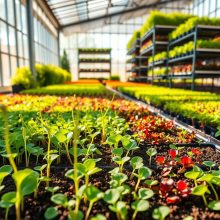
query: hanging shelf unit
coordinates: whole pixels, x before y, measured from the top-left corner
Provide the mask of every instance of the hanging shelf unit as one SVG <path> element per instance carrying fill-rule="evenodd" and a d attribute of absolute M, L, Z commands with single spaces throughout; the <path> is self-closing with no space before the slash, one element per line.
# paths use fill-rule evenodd
<path fill-rule="evenodd" d="M 101 49 L 93 48 L 79 48 L 78 51 L 78 78 L 107 78 L 105 77 L 110 78 L 111 76 L 111 49 L 109 48 L 99 48 Z M 89 68 L 85 66 L 94 66 L 93 68 L 89 67 Z M 82 74 L 88 76 L 81 77 Z M 100 73 L 101 75 L 103 77 L 100 77 Z"/>

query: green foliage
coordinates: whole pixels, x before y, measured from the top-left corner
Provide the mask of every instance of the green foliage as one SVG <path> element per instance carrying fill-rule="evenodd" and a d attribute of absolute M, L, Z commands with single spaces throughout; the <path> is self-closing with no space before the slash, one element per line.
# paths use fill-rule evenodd
<path fill-rule="evenodd" d="M 15 73 L 11 80 L 12 85 L 22 84 L 21 85 L 26 89 L 34 88 L 35 86 L 34 78 L 29 68 L 27 67 L 20 67 L 22 68 L 17 68 Z"/>
<path fill-rule="evenodd" d="M 112 75 L 111 77 L 110 75 L 110 80 L 120 81 L 120 76 L 118 75 Z"/>
<path fill-rule="evenodd" d="M 12 78 L 12 85 L 20 84 L 24 86 L 25 89 L 29 89 L 33 88 L 37 86 L 41 87 L 44 86 L 56 84 L 61 84 L 68 81 L 71 81 L 71 74 L 65 70 L 53 65 L 49 65 L 37 64 L 35 65 L 36 75 L 36 81 L 35 83 L 34 78 L 29 68 L 28 67 L 24 67 L 18 68 L 15 74 Z"/>
<path fill-rule="evenodd" d="M 63 54 L 61 58 L 61 62 L 60 60 L 61 64 L 61 68 L 69 72 L 70 72 L 70 65 L 67 53 L 66 54 L 66 49 L 65 51 L 64 49 Z"/>
<path fill-rule="evenodd" d="M 136 40 L 140 38 L 140 31 L 135 31 L 132 36 L 130 40 L 128 41 L 127 45 L 127 49 L 133 48 L 132 47 L 133 45 Z"/>
<path fill-rule="evenodd" d="M 220 19 L 218 18 L 200 17 L 194 17 L 192 18 L 191 18 L 184 23 L 180 25 L 172 32 L 171 31 L 170 37 L 169 35 L 170 40 L 175 39 L 178 37 L 191 30 L 197 25 L 204 25 L 219 26 L 220 24 Z"/>
<path fill-rule="evenodd" d="M 178 25 L 184 22 L 189 19 L 192 15 L 180 13 L 175 12 L 173 13 L 168 14 L 160 11 L 151 11 L 151 12 L 146 21 L 141 28 L 140 33 L 141 33 L 141 37 L 151 28 L 156 25 L 171 25 L 173 26 Z"/>

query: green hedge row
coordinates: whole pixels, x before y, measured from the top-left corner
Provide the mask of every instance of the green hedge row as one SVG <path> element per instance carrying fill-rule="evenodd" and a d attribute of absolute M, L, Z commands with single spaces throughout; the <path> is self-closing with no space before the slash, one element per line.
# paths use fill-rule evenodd
<path fill-rule="evenodd" d="M 71 81 L 71 74 L 65 70 L 56 66 L 52 65 L 35 64 L 36 76 L 36 83 L 33 76 L 29 68 L 25 67 L 17 68 L 15 75 L 12 77 L 11 82 L 12 80 L 12 85 L 16 85 L 18 84 L 23 85 L 25 89 L 36 88 L 34 87 L 39 87 L 56 84 L 60 84 L 69 81 Z"/>

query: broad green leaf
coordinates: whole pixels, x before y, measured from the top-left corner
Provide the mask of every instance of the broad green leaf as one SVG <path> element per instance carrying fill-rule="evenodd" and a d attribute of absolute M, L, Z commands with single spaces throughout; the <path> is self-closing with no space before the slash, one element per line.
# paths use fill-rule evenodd
<path fill-rule="evenodd" d="M 220 201 L 212 201 L 208 204 L 208 208 L 215 211 L 220 211 Z"/>
<path fill-rule="evenodd" d="M 115 204 L 119 198 L 120 196 L 119 191 L 116 189 L 108 189 L 104 194 L 104 201 L 110 204 Z"/>
<path fill-rule="evenodd" d="M 58 212 L 57 208 L 53 207 L 48 207 L 50 208 L 47 208 L 46 212 L 44 214 L 45 219 L 49 220 L 52 219 L 53 219 L 58 216 Z"/>
<path fill-rule="evenodd" d="M 103 197 L 103 193 L 96 187 L 92 185 L 88 186 L 85 190 L 85 194 L 87 198 L 90 202 L 95 202 L 102 198 Z"/>
<path fill-rule="evenodd" d="M 137 210 L 139 212 L 141 212 L 145 211 L 149 209 L 149 202 L 146 200 L 138 200 L 140 201 L 136 201 L 131 204 L 132 209 Z"/>
<path fill-rule="evenodd" d="M 164 220 L 166 217 L 167 216 L 169 215 L 170 211 L 169 207 L 165 206 L 161 206 L 158 208 L 154 209 L 152 215 L 153 219 L 160 220 Z"/>
<path fill-rule="evenodd" d="M 207 192 L 208 192 L 208 187 L 205 185 L 201 185 L 194 187 L 192 191 L 192 193 L 193 195 L 202 196 Z"/>
<path fill-rule="evenodd" d="M 148 199 L 152 197 L 153 197 L 154 193 L 151 189 L 145 188 L 141 188 L 140 190 L 139 188 L 138 194 L 138 198 L 144 200 L 142 199 L 146 200 L 144 199 Z"/>
<path fill-rule="evenodd" d="M 61 206 L 66 207 L 68 204 L 68 200 L 66 195 L 59 193 L 60 194 L 56 194 L 51 197 L 51 201 L 58 205 L 63 205 Z"/>

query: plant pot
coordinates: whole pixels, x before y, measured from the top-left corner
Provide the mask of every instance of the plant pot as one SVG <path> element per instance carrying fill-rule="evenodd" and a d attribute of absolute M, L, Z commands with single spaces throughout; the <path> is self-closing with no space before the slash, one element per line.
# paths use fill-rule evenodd
<path fill-rule="evenodd" d="M 12 93 L 19 93 L 25 89 L 25 87 L 21 84 L 15 84 L 17 85 L 12 85 Z"/>

